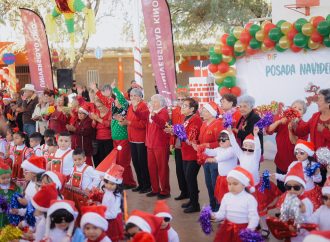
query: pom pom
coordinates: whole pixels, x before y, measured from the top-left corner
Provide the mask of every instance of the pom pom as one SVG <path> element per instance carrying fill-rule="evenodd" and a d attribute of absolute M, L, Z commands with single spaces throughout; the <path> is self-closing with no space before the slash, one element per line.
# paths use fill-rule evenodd
<path fill-rule="evenodd" d="M 287 118 L 288 121 L 291 121 L 298 118 L 298 119 L 301 118 L 301 114 L 296 110 L 292 108 L 289 108 L 283 112 L 283 116 L 286 118 Z"/>
<path fill-rule="evenodd" d="M 266 112 L 262 118 L 255 124 L 260 130 L 269 126 L 273 123 L 273 114 L 270 112 Z"/>
<path fill-rule="evenodd" d="M 212 231 L 211 217 L 212 211 L 210 206 L 204 206 L 201 211 L 200 214 L 199 219 L 200 225 L 202 229 L 202 230 L 206 235 L 210 235 Z"/>
<path fill-rule="evenodd" d="M 298 225 L 304 222 L 304 218 L 301 213 L 300 210 L 301 201 L 300 200 L 296 195 L 287 194 L 283 203 L 280 210 L 280 220 L 286 222 L 290 220 L 294 221 L 294 225 Z"/>
<path fill-rule="evenodd" d="M 259 191 L 263 193 L 264 193 L 265 189 L 266 189 L 270 190 L 271 186 L 270 185 L 270 174 L 268 170 L 264 170 L 263 175 L 262 173 L 261 186 L 259 187 Z"/>
<path fill-rule="evenodd" d="M 255 187 L 250 187 L 249 190 L 250 193 L 254 193 L 255 191 Z"/>
<path fill-rule="evenodd" d="M 231 112 L 227 112 L 223 114 L 223 124 L 224 128 L 232 127 L 233 121 L 232 117 L 232 113 Z"/>
<path fill-rule="evenodd" d="M 2 196 L 0 196 L 0 208 L 2 212 L 3 213 L 7 214 L 9 210 L 9 205 L 7 201 L 7 199 Z"/>
<path fill-rule="evenodd" d="M 329 148 L 325 147 L 320 147 L 322 148 L 319 148 L 316 152 L 317 159 L 321 164 L 326 166 L 330 164 L 330 152 Z"/>
<path fill-rule="evenodd" d="M 0 237 L 0 241 L 11 241 L 19 239 L 22 237 L 23 233 L 20 229 L 11 225 L 6 225 L 1 231 Z"/>
<path fill-rule="evenodd" d="M 27 206 L 26 214 L 24 218 L 27 223 L 30 227 L 35 227 L 36 220 L 34 214 L 35 209 L 32 205 L 30 201 Z"/>
<path fill-rule="evenodd" d="M 242 241 L 243 242 L 261 242 L 265 241 L 261 234 L 259 232 L 253 231 L 250 229 L 243 229 L 239 231 L 239 236 Z"/>
<path fill-rule="evenodd" d="M 47 113 L 48 115 L 54 113 L 55 111 L 55 107 L 53 106 L 49 106 L 47 110 Z"/>
<path fill-rule="evenodd" d="M 320 168 L 320 164 L 318 163 L 314 163 L 316 164 L 313 164 L 310 166 L 305 167 L 304 171 L 305 173 L 308 177 L 312 177 L 317 169 Z"/>
<path fill-rule="evenodd" d="M 18 198 L 22 198 L 23 197 L 22 195 L 18 193 L 14 193 L 12 197 L 11 198 L 10 203 L 9 205 L 10 209 L 17 209 L 24 208 L 24 206 L 23 206 L 18 202 Z M 17 226 L 19 223 L 23 218 L 22 216 L 9 213 L 8 216 L 9 223 L 13 225 Z"/>
<path fill-rule="evenodd" d="M 176 136 L 181 140 L 179 141 L 185 141 L 187 140 L 187 136 L 184 126 L 181 124 L 176 124 L 174 125 L 173 126 L 173 131 Z"/>
<path fill-rule="evenodd" d="M 95 189 L 92 189 L 88 196 L 89 200 L 91 200 L 93 202 L 101 203 L 103 198 L 104 193 L 98 189 L 97 188 L 93 188 Z"/>
<path fill-rule="evenodd" d="M 122 146 L 118 145 L 117 148 L 118 151 L 122 150 Z"/>
<path fill-rule="evenodd" d="M 209 157 L 204 153 L 206 148 L 204 145 L 198 145 L 197 148 L 197 161 L 199 165 L 203 165 L 205 162 L 205 160 Z"/>

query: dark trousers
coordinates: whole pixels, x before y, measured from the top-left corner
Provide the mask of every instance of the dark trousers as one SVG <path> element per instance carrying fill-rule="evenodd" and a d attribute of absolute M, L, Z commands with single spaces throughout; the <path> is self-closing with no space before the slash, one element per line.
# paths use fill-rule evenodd
<path fill-rule="evenodd" d="M 203 165 L 205 180 L 206 186 L 207 186 L 210 203 L 210 205 L 212 209 L 212 211 L 218 211 L 219 209 L 219 205 L 216 200 L 214 194 L 216 182 L 218 175 L 218 164 L 216 163 L 206 163 Z"/>
<path fill-rule="evenodd" d="M 95 167 L 97 167 L 105 158 L 113 149 L 113 140 L 111 139 L 109 140 L 96 140 L 97 142 L 97 152 L 93 157 Z"/>
<path fill-rule="evenodd" d="M 287 191 L 285 189 L 284 182 L 277 180 L 277 186 L 279 189 L 280 190 L 283 192 Z M 277 166 L 276 169 L 276 173 L 282 174 L 286 174 L 286 172 L 281 171 Z"/>
<path fill-rule="evenodd" d="M 181 192 L 182 195 L 188 195 L 188 192 L 186 180 L 184 170 L 183 164 L 182 155 L 181 149 L 175 149 L 175 158 L 176 170 L 176 174 L 178 182 L 179 188 Z"/>
<path fill-rule="evenodd" d="M 138 186 L 144 189 L 150 188 L 151 184 L 150 183 L 150 179 L 148 167 L 147 154 L 147 149 L 145 145 L 145 143 L 134 143 L 130 142 L 130 144 L 132 159 L 133 164 L 137 177 L 138 182 Z"/>
<path fill-rule="evenodd" d="M 192 206 L 198 206 L 199 204 L 199 193 L 197 177 L 201 166 L 199 165 L 198 165 L 197 161 L 183 161 L 183 164 L 186 181 L 189 194 L 190 201 Z"/>

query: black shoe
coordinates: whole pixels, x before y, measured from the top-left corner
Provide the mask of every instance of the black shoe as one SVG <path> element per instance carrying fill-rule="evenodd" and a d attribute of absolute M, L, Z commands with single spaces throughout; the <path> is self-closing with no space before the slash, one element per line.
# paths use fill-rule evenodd
<path fill-rule="evenodd" d="M 183 208 L 187 208 L 191 206 L 191 202 L 189 201 L 187 202 L 182 204 L 181 207 Z"/>
<path fill-rule="evenodd" d="M 142 194 L 148 193 L 152 191 L 152 189 L 150 188 L 144 188 L 140 190 L 139 193 Z"/>
<path fill-rule="evenodd" d="M 161 200 L 166 199 L 170 197 L 172 196 L 169 194 L 164 195 L 166 194 L 158 194 L 158 199 Z"/>
<path fill-rule="evenodd" d="M 189 196 L 188 195 L 180 194 L 179 196 L 174 198 L 175 200 L 180 201 L 178 200 L 183 200 L 189 198 Z"/>
<path fill-rule="evenodd" d="M 139 186 L 132 189 L 133 192 L 138 192 L 142 190 L 143 189 Z"/>
<path fill-rule="evenodd" d="M 187 207 L 189 208 L 184 209 L 184 213 L 191 213 L 200 212 L 200 205 L 195 205 L 197 206 L 190 205 L 192 206 Z"/>
<path fill-rule="evenodd" d="M 147 193 L 146 196 L 149 197 L 154 197 L 158 195 L 158 193 L 155 193 L 151 191 L 152 192 Z"/>
<path fill-rule="evenodd" d="M 132 189 L 137 187 L 133 185 L 124 185 L 123 188 L 125 190 L 127 190 Z"/>

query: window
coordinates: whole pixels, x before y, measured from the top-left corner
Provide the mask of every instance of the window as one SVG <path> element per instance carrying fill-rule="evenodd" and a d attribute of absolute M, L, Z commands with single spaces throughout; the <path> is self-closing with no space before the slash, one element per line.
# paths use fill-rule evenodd
<path fill-rule="evenodd" d="M 87 83 L 88 87 L 91 83 L 96 83 L 98 87 L 99 83 L 99 79 L 100 81 L 99 75 L 99 71 L 97 70 L 88 70 L 87 73 Z"/>

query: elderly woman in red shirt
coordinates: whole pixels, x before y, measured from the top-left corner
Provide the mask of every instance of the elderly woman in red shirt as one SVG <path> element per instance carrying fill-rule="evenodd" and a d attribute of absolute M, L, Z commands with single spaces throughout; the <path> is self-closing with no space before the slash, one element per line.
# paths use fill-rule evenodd
<path fill-rule="evenodd" d="M 170 136 L 164 131 L 166 123 L 169 121 L 169 116 L 168 111 L 166 105 L 166 101 L 164 97 L 160 94 L 156 94 L 151 97 L 150 114 L 148 119 L 146 133 L 146 141 L 148 161 L 148 165 L 150 177 L 152 191 L 146 194 L 150 197 L 158 196 L 159 199 L 165 199 L 170 197 L 169 170 L 169 166 L 168 164 L 169 158 L 169 140 Z"/>

